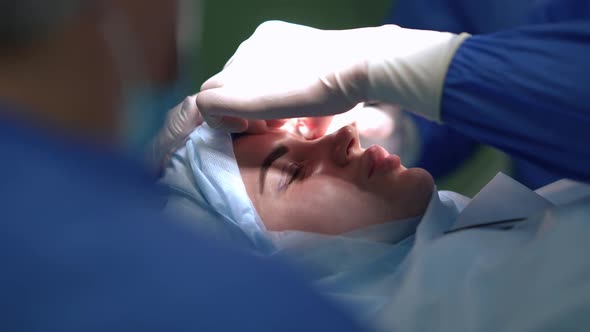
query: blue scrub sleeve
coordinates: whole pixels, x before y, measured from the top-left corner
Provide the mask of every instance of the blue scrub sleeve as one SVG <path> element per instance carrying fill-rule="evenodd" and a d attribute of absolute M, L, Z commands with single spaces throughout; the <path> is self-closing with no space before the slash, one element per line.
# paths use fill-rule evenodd
<path fill-rule="evenodd" d="M 476 1 L 468 0 L 396 0 L 385 22 L 396 24 L 407 28 L 446 31 L 457 33 L 468 32 L 472 34 L 489 33 L 509 29 L 528 24 L 528 16 L 531 9 L 533 0 L 480 0 Z M 413 119 L 420 135 L 420 154 L 418 160 L 412 166 L 427 169 L 436 179 L 452 174 L 474 154 L 480 146 L 478 142 L 452 128 L 425 119 L 414 114 Z M 518 179 L 529 186 L 530 181 L 525 181 Z"/>
<path fill-rule="evenodd" d="M 386 22 L 396 24 L 406 28 L 434 30 L 458 33 L 467 32 L 474 34 L 493 32 L 528 24 L 528 16 L 536 0 L 456 0 L 395 0 L 389 13 L 386 18 Z"/>
<path fill-rule="evenodd" d="M 534 25 L 494 34 L 473 36 L 459 48 L 448 70 L 441 105 L 441 115 L 444 122 L 459 131 L 482 142 L 496 147 L 516 156 L 537 164 L 564 177 L 590 182 L 590 90 L 588 84 L 590 73 L 590 21 L 571 21 L 564 23 Z"/>

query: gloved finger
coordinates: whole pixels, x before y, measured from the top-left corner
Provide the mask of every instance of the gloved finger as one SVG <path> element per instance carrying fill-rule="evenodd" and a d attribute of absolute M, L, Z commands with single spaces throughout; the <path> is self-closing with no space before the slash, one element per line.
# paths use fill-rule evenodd
<path fill-rule="evenodd" d="M 280 128 L 284 125 L 290 120 L 288 119 L 279 119 L 275 120 L 266 120 L 268 128 L 276 129 Z"/>
<path fill-rule="evenodd" d="M 305 138 L 310 139 L 315 139 L 324 136 L 333 119 L 333 116 L 326 116 L 322 117 L 310 117 L 302 119 L 307 129 L 307 133 L 305 134 Z"/>
<path fill-rule="evenodd" d="M 216 129 L 222 130 L 231 133 L 240 133 L 245 131 L 248 129 L 249 125 L 247 120 L 235 117 L 227 116 L 216 116 L 204 115 L 204 119 L 211 128 Z"/>
<path fill-rule="evenodd" d="M 219 88 L 223 86 L 223 83 L 224 71 L 222 71 L 210 78 L 202 84 L 201 89 L 201 91 L 209 90 L 210 89 Z"/>
<path fill-rule="evenodd" d="M 251 134 L 262 134 L 268 131 L 267 121 L 263 120 L 249 120 L 248 123 L 248 127 L 246 131 L 244 132 Z"/>
<path fill-rule="evenodd" d="M 154 168 L 154 173 L 158 174 L 168 162 L 173 153 L 184 144 L 195 127 L 201 125 L 204 120 L 196 105 L 195 94 L 187 97 L 179 104 L 167 112 L 166 118 L 163 126 L 149 145 L 147 158 L 150 166 Z"/>
<path fill-rule="evenodd" d="M 296 90 L 274 91 L 268 94 L 249 91 L 247 87 L 230 87 L 226 85 L 220 88 L 215 88 L 202 91 L 197 97 L 197 105 L 202 112 L 211 115 L 219 116 L 224 115 L 252 119 L 263 119 L 268 120 L 329 115 L 345 112 L 353 107 L 348 99 L 337 93 L 332 93 L 322 82 L 318 82 Z"/>
<path fill-rule="evenodd" d="M 187 96 L 183 102 L 178 120 L 184 123 L 187 132 L 182 133 L 187 135 L 196 127 L 203 123 L 204 119 L 196 104 L 196 94 L 191 96 Z"/>

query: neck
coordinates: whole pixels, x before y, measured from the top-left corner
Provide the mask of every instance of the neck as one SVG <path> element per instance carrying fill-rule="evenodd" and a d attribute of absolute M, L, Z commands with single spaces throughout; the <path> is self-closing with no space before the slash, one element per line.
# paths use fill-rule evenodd
<path fill-rule="evenodd" d="M 82 136 L 107 142 L 116 140 L 117 127 L 115 94 L 117 83 L 111 60 L 101 36 L 94 24 L 80 20 L 71 24 L 44 40 L 13 51 L 0 55 L 0 100 L 21 106 L 19 116 L 67 135 Z"/>

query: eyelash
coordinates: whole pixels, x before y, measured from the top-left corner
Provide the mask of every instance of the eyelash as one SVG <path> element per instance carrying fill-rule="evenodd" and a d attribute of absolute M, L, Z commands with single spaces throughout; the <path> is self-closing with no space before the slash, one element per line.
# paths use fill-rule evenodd
<path fill-rule="evenodd" d="M 294 162 L 296 163 L 291 163 L 287 165 L 283 168 L 283 176 L 278 184 L 278 191 L 284 191 L 289 185 L 295 181 L 300 180 L 304 177 L 305 173 L 305 168 L 303 164 Z"/>

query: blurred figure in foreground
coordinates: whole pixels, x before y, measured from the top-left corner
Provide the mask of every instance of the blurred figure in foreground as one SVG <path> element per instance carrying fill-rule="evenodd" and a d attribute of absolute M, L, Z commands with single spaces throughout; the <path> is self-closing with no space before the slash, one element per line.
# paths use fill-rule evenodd
<path fill-rule="evenodd" d="M 1 0 L 0 8 L 0 151 L 2 155 L 0 189 L 0 243 L 3 271 L 0 277 L 0 331 L 230 331 L 241 330 L 272 331 L 357 330 L 354 323 L 293 278 L 284 268 L 213 243 L 159 216 L 160 201 L 152 186 L 153 179 L 120 152 L 128 134 L 144 115 L 126 110 L 129 98 L 148 88 L 174 79 L 176 72 L 176 2 L 167 0 L 146 2 L 133 0 L 103 1 L 15 1 Z M 172 146 L 183 140 L 182 131 L 201 123 L 192 96 L 184 104 L 172 110 L 150 153 L 152 160 L 159 164 Z"/>

